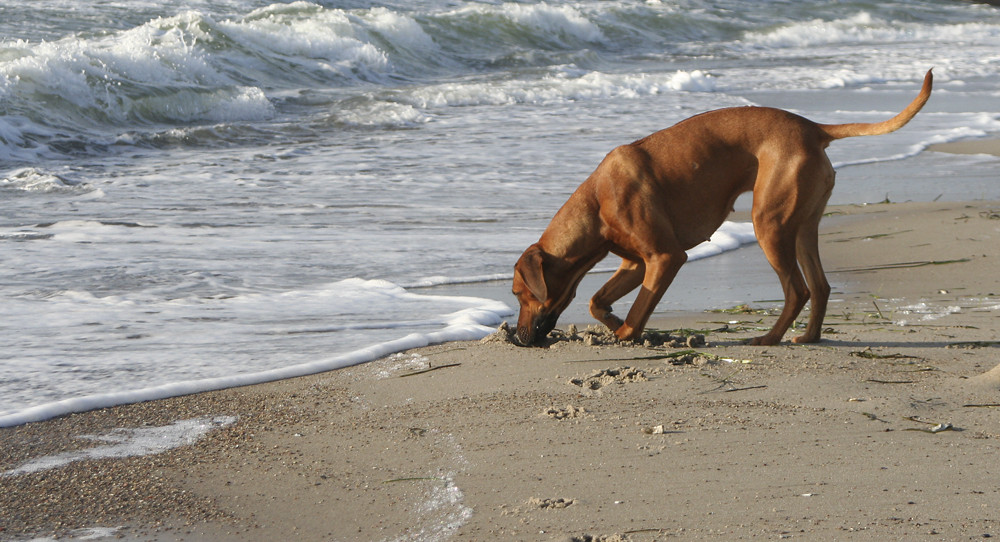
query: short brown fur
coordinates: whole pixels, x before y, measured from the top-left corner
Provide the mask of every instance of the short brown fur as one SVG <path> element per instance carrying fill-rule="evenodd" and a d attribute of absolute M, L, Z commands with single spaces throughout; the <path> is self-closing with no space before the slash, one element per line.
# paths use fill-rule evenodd
<path fill-rule="evenodd" d="M 520 344 L 529 345 L 544 339 L 573 297 L 583 275 L 610 252 L 623 258 L 621 266 L 591 300 L 590 313 L 623 340 L 639 339 L 649 317 L 687 257 L 685 251 L 708 239 L 728 216 L 738 195 L 753 190 L 752 220 L 758 241 L 780 280 L 784 294 L 784 308 L 769 333 L 751 340 L 752 345 L 778 344 L 807 301 L 812 301 L 807 330 L 793 342 L 818 342 L 830 290 L 821 265 L 818 249 L 818 226 L 834 184 L 834 170 L 824 150 L 832 140 L 848 137 L 885 134 L 899 129 L 917 114 L 931 95 L 932 75 L 928 70 L 920 94 L 899 114 L 884 122 L 823 125 L 779 109 L 756 107 L 727 108 L 700 114 L 630 144 L 613 149 L 556 214 L 538 242 L 529 247 L 515 265 L 513 292 L 520 302 L 517 337 Z M 611 304 L 638 287 L 642 287 L 624 322 L 612 312 Z"/>

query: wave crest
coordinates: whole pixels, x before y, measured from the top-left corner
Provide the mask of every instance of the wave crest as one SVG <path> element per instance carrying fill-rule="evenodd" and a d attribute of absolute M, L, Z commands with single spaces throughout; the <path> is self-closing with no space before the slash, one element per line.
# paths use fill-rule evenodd
<path fill-rule="evenodd" d="M 306 123 L 352 127 L 411 127 L 427 121 L 432 107 L 556 102 L 641 96 L 670 91 L 717 91 L 716 79 L 702 70 L 719 64 L 719 57 L 758 55 L 795 58 L 805 49 L 828 45 L 909 41 L 934 43 L 935 39 L 996 41 L 1000 27 L 987 23 L 946 24 L 890 21 L 892 11 L 875 8 L 830 20 L 780 18 L 765 27 L 752 16 L 719 9 L 681 9 L 672 3 L 618 2 L 467 4 L 457 8 L 386 8 L 340 9 L 300 0 L 257 8 L 243 16 L 224 20 L 196 10 L 158 18 L 126 30 L 74 35 L 50 42 L 0 41 L 0 159 L 28 162 L 44 155 L 75 156 L 105 152 L 117 145 L 156 145 L 178 132 L 211 134 L 198 144 L 237 144 L 267 131 L 259 123 L 307 115 Z M 802 87 L 825 88 L 904 78 L 911 66 L 901 66 L 898 71 L 880 70 L 880 79 L 849 73 L 820 74 L 816 69 L 799 77 Z M 313 96 L 323 96 L 321 104 L 306 103 Z M 777 75 L 785 67 L 768 68 Z"/>
<path fill-rule="evenodd" d="M 35 168 L 29 167 L 15 170 L 8 173 L 0 179 L 0 190 L 6 190 L 23 193 L 60 194 L 80 194 L 100 192 L 89 184 Z"/>

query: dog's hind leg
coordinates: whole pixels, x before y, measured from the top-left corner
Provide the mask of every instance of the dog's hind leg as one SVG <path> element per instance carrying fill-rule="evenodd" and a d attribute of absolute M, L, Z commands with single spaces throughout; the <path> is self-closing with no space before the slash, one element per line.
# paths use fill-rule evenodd
<path fill-rule="evenodd" d="M 791 325 L 809 298 L 809 291 L 797 264 L 796 257 L 796 232 L 784 230 L 774 224 L 768 224 L 763 220 L 758 220 L 756 216 L 754 222 L 758 237 L 758 242 L 772 267 L 779 277 L 784 296 L 784 305 L 777 321 L 767 334 L 750 340 L 751 345 L 773 345 L 780 342 L 784 334 Z"/>
<path fill-rule="evenodd" d="M 828 159 L 821 152 L 794 161 L 788 160 L 781 175 L 759 178 L 754 190 L 753 221 L 759 244 L 781 283 L 784 295 L 784 305 L 776 323 L 768 333 L 751 341 L 752 345 L 773 345 L 779 342 L 807 302 L 812 298 L 812 313 L 805 334 L 795 339 L 795 342 L 816 342 L 819 338 L 830 289 L 823 272 L 818 253 L 818 225 L 833 187 L 834 173 Z M 775 171 L 773 166 L 761 171 Z M 807 275 L 804 279 L 799 264 Z"/>
<path fill-rule="evenodd" d="M 612 313 L 612 304 L 636 288 L 642 283 L 645 271 L 644 263 L 623 258 L 621 265 L 604 286 L 597 291 L 590 301 L 590 314 L 596 319 L 604 324 L 613 331 L 617 331 L 623 324 L 623 320 Z"/>
<path fill-rule="evenodd" d="M 814 221 L 806 224 L 799 230 L 797 240 L 797 254 L 799 263 L 807 281 L 810 294 L 810 309 L 809 320 L 805 333 L 792 339 L 796 343 L 819 342 L 830 292 L 830 287 L 822 267 L 819 255 L 818 240 L 818 225 L 820 216 L 816 216 Z M 821 208 L 819 214 L 823 213 Z"/>
<path fill-rule="evenodd" d="M 830 293 L 830 287 L 822 267 L 819 251 L 819 225 L 834 186 L 835 172 L 824 152 L 814 153 L 802 171 L 803 178 L 811 179 L 811 188 L 806 197 L 802 198 L 800 205 L 801 220 L 796 220 L 799 226 L 796 238 L 796 250 L 797 260 L 808 284 L 810 311 L 807 328 L 802 335 L 793 338 L 793 342 L 798 343 L 819 342 Z"/>

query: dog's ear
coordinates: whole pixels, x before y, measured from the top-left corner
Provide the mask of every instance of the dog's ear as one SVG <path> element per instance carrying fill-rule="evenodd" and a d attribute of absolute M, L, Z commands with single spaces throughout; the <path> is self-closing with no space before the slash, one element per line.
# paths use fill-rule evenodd
<path fill-rule="evenodd" d="M 548 297 L 547 292 L 547 287 L 544 278 L 544 262 L 542 250 L 536 245 L 532 245 L 521 256 L 516 267 L 516 271 L 520 273 L 523 281 L 525 285 L 537 300 L 544 303 Z"/>

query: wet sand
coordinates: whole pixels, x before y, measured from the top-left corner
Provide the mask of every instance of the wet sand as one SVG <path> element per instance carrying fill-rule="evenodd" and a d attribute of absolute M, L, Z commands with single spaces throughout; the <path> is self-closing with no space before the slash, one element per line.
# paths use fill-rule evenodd
<path fill-rule="evenodd" d="M 886 204 L 832 207 L 822 226 L 821 249 L 834 290 L 821 344 L 747 347 L 744 340 L 763 333 L 776 318 L 773 302 L 722 312 L 660 313 L 650 326 L 681 336 L 692 332 L 706 336 L 704 347 L 591 344 L 563 337 L 546 348 L 519 348 L 500 340 L 440 345 L 407 352 L 357 367 L 287 381 L 102 410 L 0 431 L 0 470 L 11 470 L 29 459 L 96 445 L 76 437 L 201 417 L 239 416 L 194 444 L 143 457 L 81 461 L 35 473 L 0 477 L 0 540 L 80 532 L 81 528 L 112 527 L 106 539 L 167 540 L 658 540 L 669 538 L 767 539 L 961 539 L 999 536 L 1000 370 L 1000 202 Z"/>
<path fill-rule="evenodd" d="M 996 156 L 1000 156 L 1000 139 L 990 138 L 961 141 L 932 145 L 928 150 L 957 154 L 983 154 Z"/>

